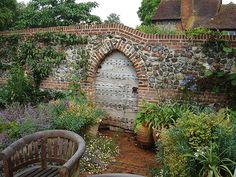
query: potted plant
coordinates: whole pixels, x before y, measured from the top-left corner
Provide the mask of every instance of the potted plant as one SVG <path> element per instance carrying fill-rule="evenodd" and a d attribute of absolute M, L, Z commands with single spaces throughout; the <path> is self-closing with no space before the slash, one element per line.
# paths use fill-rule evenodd
<path fill-rule="evenodd" d="M 160 133 L 163 128 L 167 129 L 174 124 L 177 118 L 181 117 L 181 116 L 185 110 L 185 107 L 179 104 L 175 104 L 163 104 L 158 106 L 156 113 L 151 122 L 152 127 L 153 131 L 153 138 L 156 142 L 160 137 Z"/>
<path fill-rule="evenodd" d="M 157 108 L 156 104 L 152 103 L 148 103 L 144 101 L 141 106 L 140 110 L 137 115 L 135 121 L 135 128 L 136 138 L 140 146 L 144 148 L 148 148 L 152 146 L 154 143 L 152 132 L 151 123 L 154 118 L 156 115 Z"/>
<path fill-rule="evenodd" d="M 152 122 L 152 128 L 153 134 L 153 138 L 155 142 L 160 138 L 160 134 L 163 127 L 161 125 L 161 120 L 159 116 L 155 118 Z"/>

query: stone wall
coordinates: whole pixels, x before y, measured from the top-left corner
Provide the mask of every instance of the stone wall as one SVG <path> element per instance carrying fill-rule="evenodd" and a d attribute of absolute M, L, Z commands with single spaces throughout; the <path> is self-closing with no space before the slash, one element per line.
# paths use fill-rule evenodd
<path fill-rule="evenodd" d="M 221 53 L 216 53 L 213 51 L 203 52 L 202 44 L 208 40 L 208 36 L 199 36 L 191 39 L 186 36 L 180 35 L 152 35 L 142 33 L 136 30 L 120 24 L 105 24 L 101 25 L 89 25 L 62 27 L 41 28 L 7 32 L 0 32 L 0 35 L 7 35 L 17 33 L 26 36 L 39 32 L 56 31 L 62 31 L 68 33 L 73 33 L 79 35 L 84 35 L 88 37 L 88 45 L 73 46 L 67 49 L 67 59 L 61 63 L 59 67 L 54 69 L 49 78 L 42 83 L 42 88 L 66 89 L 73 74 L 79 76 L 85 71 L 72 68 L 74 62 L 79 62 L 80 58 L 78 57 L 77 52 L 85 51 L 89 58 L 88 78 L 82 84 L 86 90 L 89 98 L 94 99 L 94 80 L 98 69 L 102 61 L 110 54 L 114 51 L 118 51 L 122 53 L 130 59 L 137 74 L 138 82 L 138 102 L 140 103 L 143 99 L 155 102 L 159 100 L 166 99 L 180 98 L 179 86 L 181 82 L 186 74 L 192 74 L 198 76 L 203 76 L 204 70 L 219 67 L 227 71 L 231 72 L 235 71 L 236 58 L 232 56 Z M 199 101 L 208 103 L 223 102 L 225 99 L 223 95 L 217 95 L 208 93 L 193 98 Z M 230 42 L 232 46 L 236 47 L 236 36 L 225 36 L 224 39 Z M 2 78 L 0 83 L 6 79 Z"/>

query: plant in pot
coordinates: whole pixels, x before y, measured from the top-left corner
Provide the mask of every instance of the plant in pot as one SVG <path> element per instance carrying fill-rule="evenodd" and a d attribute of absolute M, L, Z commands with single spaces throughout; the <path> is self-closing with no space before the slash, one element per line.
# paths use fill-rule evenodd
<path fill-rule="evenodd" d="M 159 105 L 156 111 L 155 115 L 152 120 L 151 123 L 153 131 L 153 137 L 154 141 L 157 141 L 160 137 L 161 130 L 164 128 L 167 129 L 171 126 L 175 124 L 175 122 L 186 110 L 186 109 L 183 105 L 174 103 L 172 105 L 171 103 L 167 104 L 166 103 L 164 104 Z"/>
<path fill-rule="evenodd" d="M 139 112 L 138 113 L 135 120 L 135 131 L 137 140 L 140 146 L 144 148 L 148 148 L 152 146 L 154 143 L 152 132 L 152 128 L 151 128 L 153 120 L 157 115 L 156 116 L 157 110 L 157 105 L 153 103 L 149 103 L 145 101 L 143 101 Z"/>
<path fill-rule="evenodd" d="M 169 123 L 171 119 L 172 121 L 172 116 L 171 107 L 170 107 L 166 105 L 160 105 L 157 110 L 156 112 L 156 116 L 154 117 L 153 118 L 151 124 L 152 124 L 153 134 L 153 138 L 155 142 L 159 139 L 161 131 L 163 128 L 167 128 L 169 127 Z"/>

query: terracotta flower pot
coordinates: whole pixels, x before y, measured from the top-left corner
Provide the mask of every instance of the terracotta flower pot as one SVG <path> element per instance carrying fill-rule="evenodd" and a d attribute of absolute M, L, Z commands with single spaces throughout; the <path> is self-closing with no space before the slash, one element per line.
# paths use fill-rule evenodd
<path fill-rule="evenodd" d="M 153 146 L 154 142 L 152 133 L 152 129 L 150 127 L 142 125 L 142 126 L 139 127 L 137 131 L 137 134 L 136 138 L 138 142 L 138 145 L 142 148 L 149 148 Z"/>

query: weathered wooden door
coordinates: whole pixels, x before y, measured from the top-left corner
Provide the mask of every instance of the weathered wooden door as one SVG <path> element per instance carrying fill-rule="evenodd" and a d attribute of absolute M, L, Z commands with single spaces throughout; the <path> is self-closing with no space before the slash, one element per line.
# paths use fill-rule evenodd
<path fill-rule="evenodd" d="M 138 100 L 138 82 L 136 73 L 132 63 L 126 56 L 119 52 L 113 52 L 111 55 L 105 58 L 98 70 L 95 81 L 95 97 L 96 103 L 100 106 L 109 114 L 109 118 L 103 121 L 103 123 L 111 126 L 118 127 L 129 130 L 133 130 L 134 126 L 134 120 L 137 112 Z"/>

